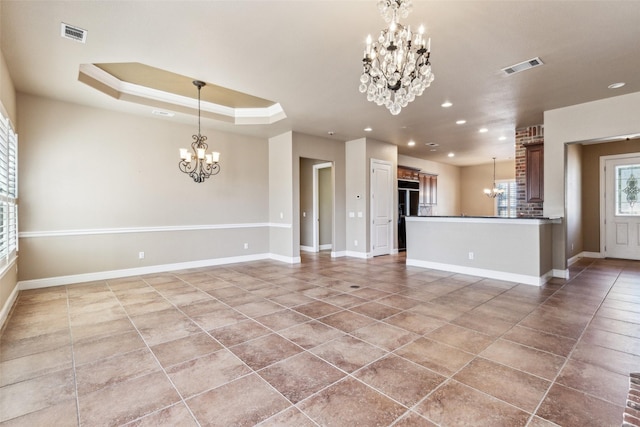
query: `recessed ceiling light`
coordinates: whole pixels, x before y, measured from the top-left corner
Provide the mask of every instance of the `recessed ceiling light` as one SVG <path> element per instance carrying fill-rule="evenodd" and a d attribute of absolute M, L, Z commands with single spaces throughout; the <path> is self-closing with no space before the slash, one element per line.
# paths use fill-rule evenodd
<path fill-rule="evenodd" d="M 624 82 L 617 82 L 619 83 L 614 83 L 609 85 L 608 88 L 611 89 L 615 89 L 620 88 L 626 85 L 625 84 Z"/>
<path fill-rule="evenodd" d="M 329 131 L 327 132 L 329 136 L 331 136 L 335 135 L 335 131 Z"/>
<path fill-rule="evenodd" d="M 502 136 L 498 138 L 500 141 L 503 141 L 507 139 L 505 136 Z"/>
<path fill-rule="evenodd" d="M 479 131 L 480 133 L 484 133 L 488 132 L 488 129 L 486 128 L 480 128 Z"/>
<path fill-rule="evenodd" d="M 434 148 L 429 150 L 432 152 L 436 152 L 438 150 Z"/>
<path fill-rule="evenodd" d="M 439 146 L 439 144 L 432 142 L 428 142 L 430 143 L 426 143 L 425 145 L 433 147 L 435 147 Z"/>
<path fill-rule="evenodd" d="M 152 114 L 164 117 L 173 117 L 175 114 L 176 113 L 160 110 L 152 110 Z"/>
<path fill-rule="evenodd" d="M 449 154 L 448 152 L 448 157 L 451 158 L 455 156 L 456 155 L 452 152 L 450 152 Z"/>
<path fill-rule="evenodd" d="M 445 108 L 451 107 L 453 104 L 449 101 L 445 101 L 441 106 Z"/>
<path fill-rule="evenodd" d="M 367 132 L 371 132 L 373 129 L 371 127 L 367 127 L 363 129 L 365 130 L 363 131 Z"/>
<path fill-rule="evenodd" d="M 456 124 L 461 125 L 466 123 L 466 120 L 462 119 L 461 120 L 457 120 L 456 123 Z"/>
<path fill-rule="evenodd" d="M 415 146 L 416 142 L 415 144 L 415 141 L 409 141 L 408 144 L 408 146 Z"/>

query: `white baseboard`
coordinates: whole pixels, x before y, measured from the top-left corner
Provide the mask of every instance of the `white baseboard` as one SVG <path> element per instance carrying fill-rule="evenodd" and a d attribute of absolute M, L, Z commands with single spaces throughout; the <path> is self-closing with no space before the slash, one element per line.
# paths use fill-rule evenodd
<path fill-rule="evenodd" d="M 563 270 L 557 269 L 553 269 L 552 272 L 552 277 L 565 279 L 569 279 L 569 270 L 567 269 Z"/>
<path fill-rule="evenodd" d="M 11 293 L 0 311 L 0 329 L 3 327 L 16 300 L 19 292 L 19 287 L 20 286 L 16 285 Z"/>
<path fill-rule="evenodd" d="M 300 245 L 300 250 L 306 252 L 310 252 L 315 253 L 315 249 L 312 247 L 308 246 Z"/>
<path fill-rule="evenodd" d="M 338 251 L 336 252 L 332 251 L 331 253 L 331 257 L 334 258 L 343 257 L 347 256 L 347 252 L 345 251 Z"/>
<path fill-rule="evenodd" d="M 350 251 L 346 251 L 346 256 L 351 257 L 363 259 L 367 259 L 372 258 L 372 255 L 370 253 L 362 252 Z"/>
<path fill-rule="evenodd" d="M 333 246 L 332 244 L 321 244 L 323 245 L 319 245 L 319 249 L 322 250 L 330 250 L 334 247 Z"/>
<path fill-rule="evenodd" d="M 552 270 L 539 277 L 498 271 L 485 269 L 468 267 L 413 259 L 406 259 L 406 266 L 412 266 L 439 270 L 482 277 L 519 283 L 536 286 L 541 286 L 549 280 L 554 275 Z"/>
<path fill-rule="evenodd" d="M 599 252 L 588 252 L 584 251 L 578 256 L 588 258 L 604 258 L 604 254 Z"/>
<path fill-rule="evenodd" d="M 70 275 L 28 280 L 19 282 L 15 289 L 22 290 L 35 289 L 79 283 L 112 279 L 131 276 L 151 274 L 171 271 L 214 266 L 268 259 L 272 259 L 278 261 L 292 264 L 301 262 L 299 257 L 286 257 L 274 254 L 260 254 L 204 260 L 160 265 L 127 269 L 116 270 Z"/>
<path fill-rule="evenodd" d="M 294 257 L 288 257 L 280 255 L 274 254 L 269 254 L 268 258 L 271 259 L 285 263 L 292 264 L 296 264 L 301 263 L 301 258 L 300 256 Z"/>
<path fill-rule="evenodd" d="M 582 258 L 582 254 L 579 254 L 572 257 L 567 260 L 567 266 L 571 266 L 572 265 L 580 259 Z"/>
<path fill-rule="evenodd" d="M 567 265 L 570 266 L 582 258 L 591 258 L 600 259 L 605 258 L 603 254 L 599 252 L 590 252 L 584 251 L 572 257 L 567 260 Z"/>

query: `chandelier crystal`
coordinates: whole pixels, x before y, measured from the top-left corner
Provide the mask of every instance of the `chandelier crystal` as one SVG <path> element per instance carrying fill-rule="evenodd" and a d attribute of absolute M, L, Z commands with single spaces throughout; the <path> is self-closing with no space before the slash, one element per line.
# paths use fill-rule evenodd
<path fill-rule="evenodd" d="M 397 115 L 405 107 L 424 91 L 434 81 L 434 75 L 431 70 L 430 57 L 430 38 L 425 38 L 422 25 L 415 34 L 409 26 L 405 26 L 399 23 L 399 18 L 406 18 L 412 9 L 412 0 L 378 0 L 378 9 L 389 26 L 381 31 L 378 39 L 374 41 L 368 36 L 363 60 L 363 73 L 360 78 L 359 92 L 367 94 L 367 100 L 386 106 L 393 115 Z"/>
<path fill-rule="evenodd" d="M 495 173 L 495 165 L 496 159 L 497 158 L 493 157 L 493 185 L 492 189 L 488 189 L 486 188 L 484 189 L 484 193 L 487 197 L 491 198 L 495 198 L 504 193 L 504 189 L 499 188 L 496 186 Z"/>
<path fill-rule="evenodd" d="M 211 176 L 219 173 L 220 169 L 219 161 L 220 153 L 216 152 L 207 153 L 208 145 L 206 142 L 207 137 L 201 134 L 201 123 L 200 96 L 201 88 L 206 85 L 204 82 L 196 80 L 192 82 L 198 89 L 198 134 L 192 136 L 191 150 L 184 148 L 180 148 L 180 158 L 179 167 L 180 171 L 189 175 L 196 183 L 200 183 Z"/>

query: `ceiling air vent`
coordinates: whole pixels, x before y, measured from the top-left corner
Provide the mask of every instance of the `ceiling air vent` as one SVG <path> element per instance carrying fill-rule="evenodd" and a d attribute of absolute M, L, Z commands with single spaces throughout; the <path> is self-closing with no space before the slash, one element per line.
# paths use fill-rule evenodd
<path fill-rule="evenodd" d="M 537 57 L 532 59 L 510 66 L 502 69 L 503 72 L 509 75 L 516 73 L 536 67 L 543 65 L 543 63 L 539 57 Z"/>
<path fill-rule="evenodd" d="M 61 23 L 61 37 L 69 39 L 79 42 L 84 43 L 86 42 L 87 32 L 86 30 L 76 27 L 63 23 Z"/>

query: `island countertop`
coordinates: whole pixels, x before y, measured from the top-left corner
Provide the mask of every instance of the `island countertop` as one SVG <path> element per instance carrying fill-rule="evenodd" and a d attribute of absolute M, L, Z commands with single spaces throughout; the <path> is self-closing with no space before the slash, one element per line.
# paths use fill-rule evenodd
<path fill-rule="evenodd" d="M 552 277 L 563 277 L 564 271 L 554 271 L 553 233 L 562 233 L 562 218 L 520 217 L 427 216 L 406 216 L 406 261 L 407 265 L 441 270 L 540 286 Z"/>

